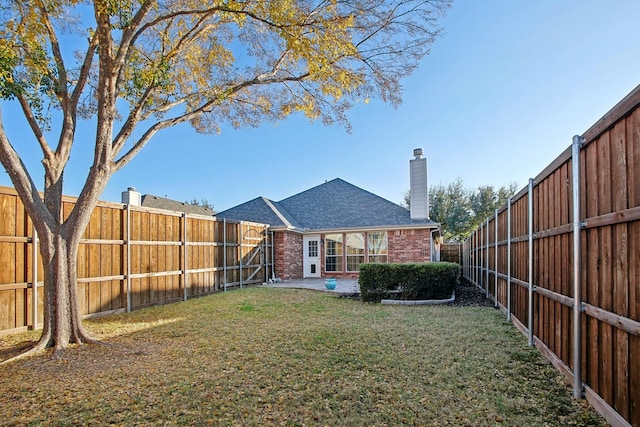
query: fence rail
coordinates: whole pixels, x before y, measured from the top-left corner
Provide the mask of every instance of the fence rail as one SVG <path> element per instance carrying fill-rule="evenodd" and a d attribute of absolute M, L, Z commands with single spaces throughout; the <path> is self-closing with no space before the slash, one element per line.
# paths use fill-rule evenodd
<path fill-rule="evenodd" d="M 463 276 L 486 292 L 528 338 L 562 372 L 573 381 L 575 397 L 584 396 L 613 425 L 640 427 L 640 85 L 582 136 L 574 137 L 573 144 L 522 190 L 476 230 L 463 244 Z"/>
<path fill-rule="evenodd" d="M 192 297 L 266 281 L 273 273 L 272 237 L 266 225 L 248 222 L 231 221 L 204 216 L 112 203 L 100 202 L 94 211 L 88 227 L 81 241 L 78 256 L 78 293 L 81 312 L 85 317 L 131 310 L 147 306 L 188 299 Z M 0 334 L 16 332 L 40 326 L 43 309 L 43 275 L 42 260 L 38 252 L 38 240 L 32 223 L 14 189 L 0 186 Z M 63 202 L 63 214 L 68 216 L 76 199 L 66 197 Z"/>

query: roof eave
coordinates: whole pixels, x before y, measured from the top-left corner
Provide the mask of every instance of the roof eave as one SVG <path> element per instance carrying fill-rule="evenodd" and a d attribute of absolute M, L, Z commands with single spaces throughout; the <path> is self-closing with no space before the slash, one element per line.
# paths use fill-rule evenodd
<path fill-rule="evenodd" d="M 280 225 L 278 226 L 269 226 L 270 231 L 281 232 L 290 232 L 294 233 L 303 234 L 307 231 L 293 226 Z"/>
<path fill-rule="evenodd" d="M 434 223 L 416 224 L 392 225 L 365 226 L 329 228 L 311 229 L 304 229 L 304 234 L 313 234 L 335 232 L 351 232 L 375 230 L 389 231 L 392 230 L 421 229 L 440 229 L 440 223 Z"/>

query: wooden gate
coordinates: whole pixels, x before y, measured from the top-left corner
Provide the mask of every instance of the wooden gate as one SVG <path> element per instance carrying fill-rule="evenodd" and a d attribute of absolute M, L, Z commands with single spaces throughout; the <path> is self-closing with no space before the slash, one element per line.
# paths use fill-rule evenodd
<path fill-rule="evenodd" d="M 266 229 L 260 230 L 254 225 L 242 225 L 243 232 L 241 240 L 240 249 L 241 254 L 239 262 L 240 272 L 240 288 L 245 284 L 259 283 L 267 281 L 268 279 L 265 267 L 265 249 L 263 243 L 265 240 Z"/>

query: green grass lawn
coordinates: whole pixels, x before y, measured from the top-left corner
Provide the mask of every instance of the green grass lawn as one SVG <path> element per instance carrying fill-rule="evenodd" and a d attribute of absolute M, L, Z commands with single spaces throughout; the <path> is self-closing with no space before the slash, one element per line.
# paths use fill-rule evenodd
<path fill-rule="evenodd" d="M 480 307 L 420 306 L 381 306 L 310 291 L 277 289 L 249 288 L 85 322 L 88 328 L 108 345 L 92 345 L 70 348 L 56 361 L 44 354 L 0 366 L 0 425 L 168 425 L 307 426 L 488 425 L 528 426 L 607 425 L 585 402 L 571 399 L 571 387 L 563 378 L 496 309 Z M 0 338 L 0 346 L 6 358 L 12 348 L 24 346 L 24 341 L 37 338 L 37 331 Z"/>

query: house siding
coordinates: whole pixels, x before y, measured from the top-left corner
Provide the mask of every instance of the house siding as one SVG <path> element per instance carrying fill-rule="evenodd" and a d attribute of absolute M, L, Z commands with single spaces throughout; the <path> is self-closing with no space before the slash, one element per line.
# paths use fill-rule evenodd
<path fill-rule="evenodd" d="M 275 269 L 276 277 L 286 280 L 303 278 L 303 237 L 301 234 L 288 232 L 275 232 Z"/>

